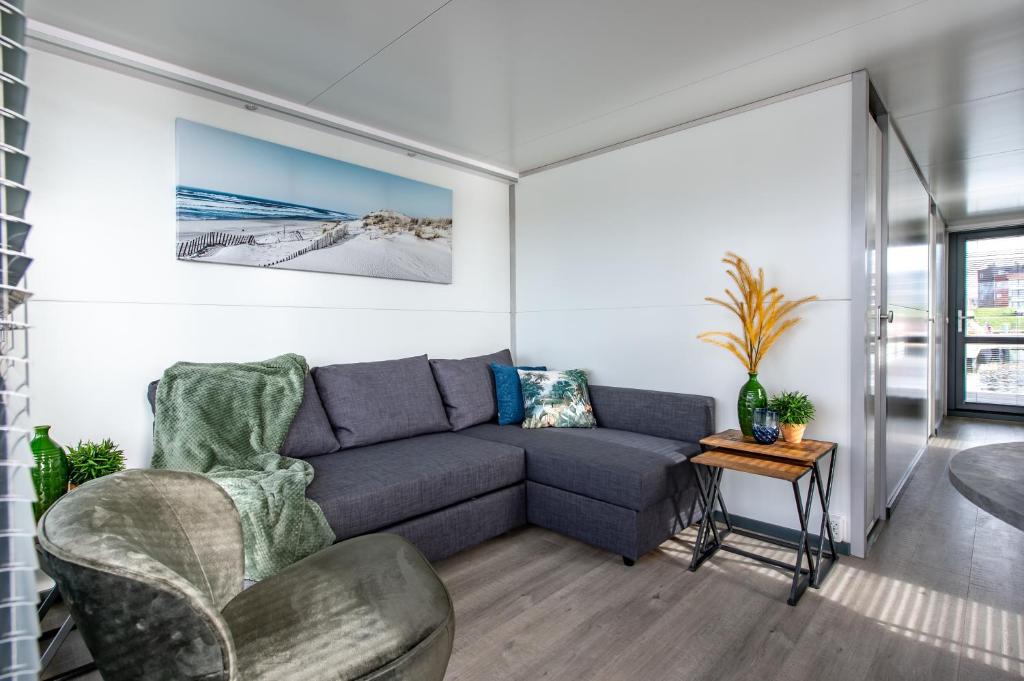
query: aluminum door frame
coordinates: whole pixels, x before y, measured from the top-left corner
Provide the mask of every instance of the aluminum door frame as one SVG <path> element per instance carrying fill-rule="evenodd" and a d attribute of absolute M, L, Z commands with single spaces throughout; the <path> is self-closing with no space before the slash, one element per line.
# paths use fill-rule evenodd
<path fill-rule="evenodd" d="M 885 342 L 887 326 L 884 322 L 887 302 L 884 281 L 886 264 L 887 218 L 884 208 L 887 188 L 886 139 L 887 116 L 883 115 L 876 118 L 869 116 L 867 165 L 866 226 L 868 231 L 866 264 L 869 293 L 868 297 L 867 350 L 868 360 L 865 402 L 868 419 L 866 431 L 864 507 L 865 511 L 864 524 L 865 534 L 869 536 L 879 521 L 885 519 L 885 427 L 886 414 L 885 389 Z"/>
<path fill-rule="evenodd" d="M 927 185 L 905 142 L 890 120 L 886 120 L 886 155 L 883 162 L 886 170 L 883 210 L 885 253 L 883 288 L 884 292 L 883 309 L 891 325 L 895 313 L 902 319 L 900 339 L 909 346 L 909 351 L 902 353 L 900 365 L 913 369 L 922 364 L 924 372 L 904 371 L 900 376 L 901 395 L 894 393 L 892 354 L 893 332 L 886 323 L 883 341 L 886 358 L 884 388 L 885 417 L 879 430 L 885 444 L 882 455 L 886 511 L 890 515 L 926 448 L 930 434 L 928 429 L 930 401 L 928 390 L 932 368 L 928 362 L 929 329 L 927 319 L 933 313 L 930 308 L 931 296 L 928 286 L 933 265 L 929 248 L 930 239 L 932 200 Z M 924 280 L 920 282 L 921 288 L 894 288 L 888 260 L 894 244 L 892 217 L 896 210 L 902 215 L 908 205 L 917 206 L 919 200 L 921 211 L 901 218 L 898 245 L 922 247 Z M 899 178 L 893 177 L 890 166 L 894 152 L 901 154 L 909 165 L 901 168 Z M 901 408 L 899 413 L 894 416 L 889 400 L 898 400 Z M 910 241 L 904 240 L 903 226 L 911 226 Z M 901 194 L 894 196 L 892 190 L 897 179 Z M 895 470 L 890 484 L 890 466 L 900 466 Z M 915 283 L 913 276 L 900 283 Z M 913 333 L 913 326 L 921 326 L 919 333 Z M 917 354 L 923 351 L 922 363 Z M 890 447 L 895 442 L 900 444 L 897 448 Z M 920 396 L 915 392 L 920 386 Z"/>
<path fill-rule="evenodd" d="M 992 405 L 986 408 L 971 407 L 963 400 L 964 388 L 964 376 L 960 368 L 964 363 L 966 342 L 964 332 L 958 329 L 959 314 L 962 310 L 962 299 L 965 293 L 962 287 L 965 277 L 966 255 L 966 242 L 970 240 L 1019 235 L 1024 235 L 1024 226 L 1007 226 L 994 228 L 954 232 L 950 234 L 947 253 L 949 277 L 947 292 L 948 299 L 947 340 L 947 411 L 949 415 L 1012 420 L 1024 420 L 1024 406 L 1004 405 Z M 971 339 L 976 343 L 989 343 L 1024 346 L 1024 337 L 979 336 Z"/>
<path fill-rule="evenodd" d="M 936 205 L 932 201 L 930 221 L 930 258 L 929 287 L 930 291 L 929 314 L 930 335 L 929 348 L 930 383 L 929 388 L 929 419 L 930 435 L 936 435 L 945 413 L 946 380 L 946 355 L 949 342 L 947 331 L 947 297 L 945 284 L 948 255 L 947 228 Z"/>

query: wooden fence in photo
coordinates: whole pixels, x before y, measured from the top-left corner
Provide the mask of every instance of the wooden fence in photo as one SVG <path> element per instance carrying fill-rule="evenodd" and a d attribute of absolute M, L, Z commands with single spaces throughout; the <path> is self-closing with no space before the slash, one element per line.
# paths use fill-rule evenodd
<path fill-rule="evenodd" d="M 210 232 L 193 239 L 177 244 L 177 258 L 190 258 L 213 246 L 231 246 L 247 244 L 255 244 L 255 237 L 251 235 L 240 235 L 217 232 Z"/>
<path fill-rule="evenodd" d="M 305 254 L 325 247 L 332 246 L 347 235 L 347 229 L 344 225 L 335 228 L 311 242 L 306 246 L 288 255 L 273 262 L 263 264 L 262 267 L 272 267 Z"/>

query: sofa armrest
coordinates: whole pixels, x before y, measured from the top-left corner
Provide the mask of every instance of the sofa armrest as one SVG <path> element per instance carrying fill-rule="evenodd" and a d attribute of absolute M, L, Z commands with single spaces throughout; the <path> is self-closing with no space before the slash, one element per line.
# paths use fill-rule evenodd
<path fill-rule="evenodd" d="M 159 380 L 154 380 L 147 385 L 147 399 L 153 414 L 155 417 L 156 409 L 156 400 Z"/>
<path fill-rule="evenodd" d="M 592 406 L 599 426 L 685 441 L 695 442 L 713 433 L 715 428 L 714 401 L 712 397 L 649 390 L 592 385 L 589 388 Z"/>

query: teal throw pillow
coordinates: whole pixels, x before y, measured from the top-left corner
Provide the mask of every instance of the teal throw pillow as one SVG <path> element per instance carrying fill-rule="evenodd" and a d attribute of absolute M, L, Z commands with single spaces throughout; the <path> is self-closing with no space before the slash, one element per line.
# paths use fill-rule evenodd
<path fill-rule="evenodd" d="M 495 380 L 496 397 L 499 425 L 520 424 L 524 419 L 523 397 L 519 375 L 517 370 L 546 370 L 546 366 L 516 366 L 503 365 L 491 362 L 490 366 Z"/>

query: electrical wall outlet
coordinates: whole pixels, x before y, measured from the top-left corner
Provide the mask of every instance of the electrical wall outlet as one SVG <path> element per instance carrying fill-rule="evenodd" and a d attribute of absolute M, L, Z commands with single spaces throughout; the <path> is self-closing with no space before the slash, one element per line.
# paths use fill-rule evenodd
<path fill-rule="evenodd" d="M 832 531 L 833 537 L 836 542 L 847 541 L 847 520 L 845 516 L 833 514 L 830 514 L 829 519 Z"/>

